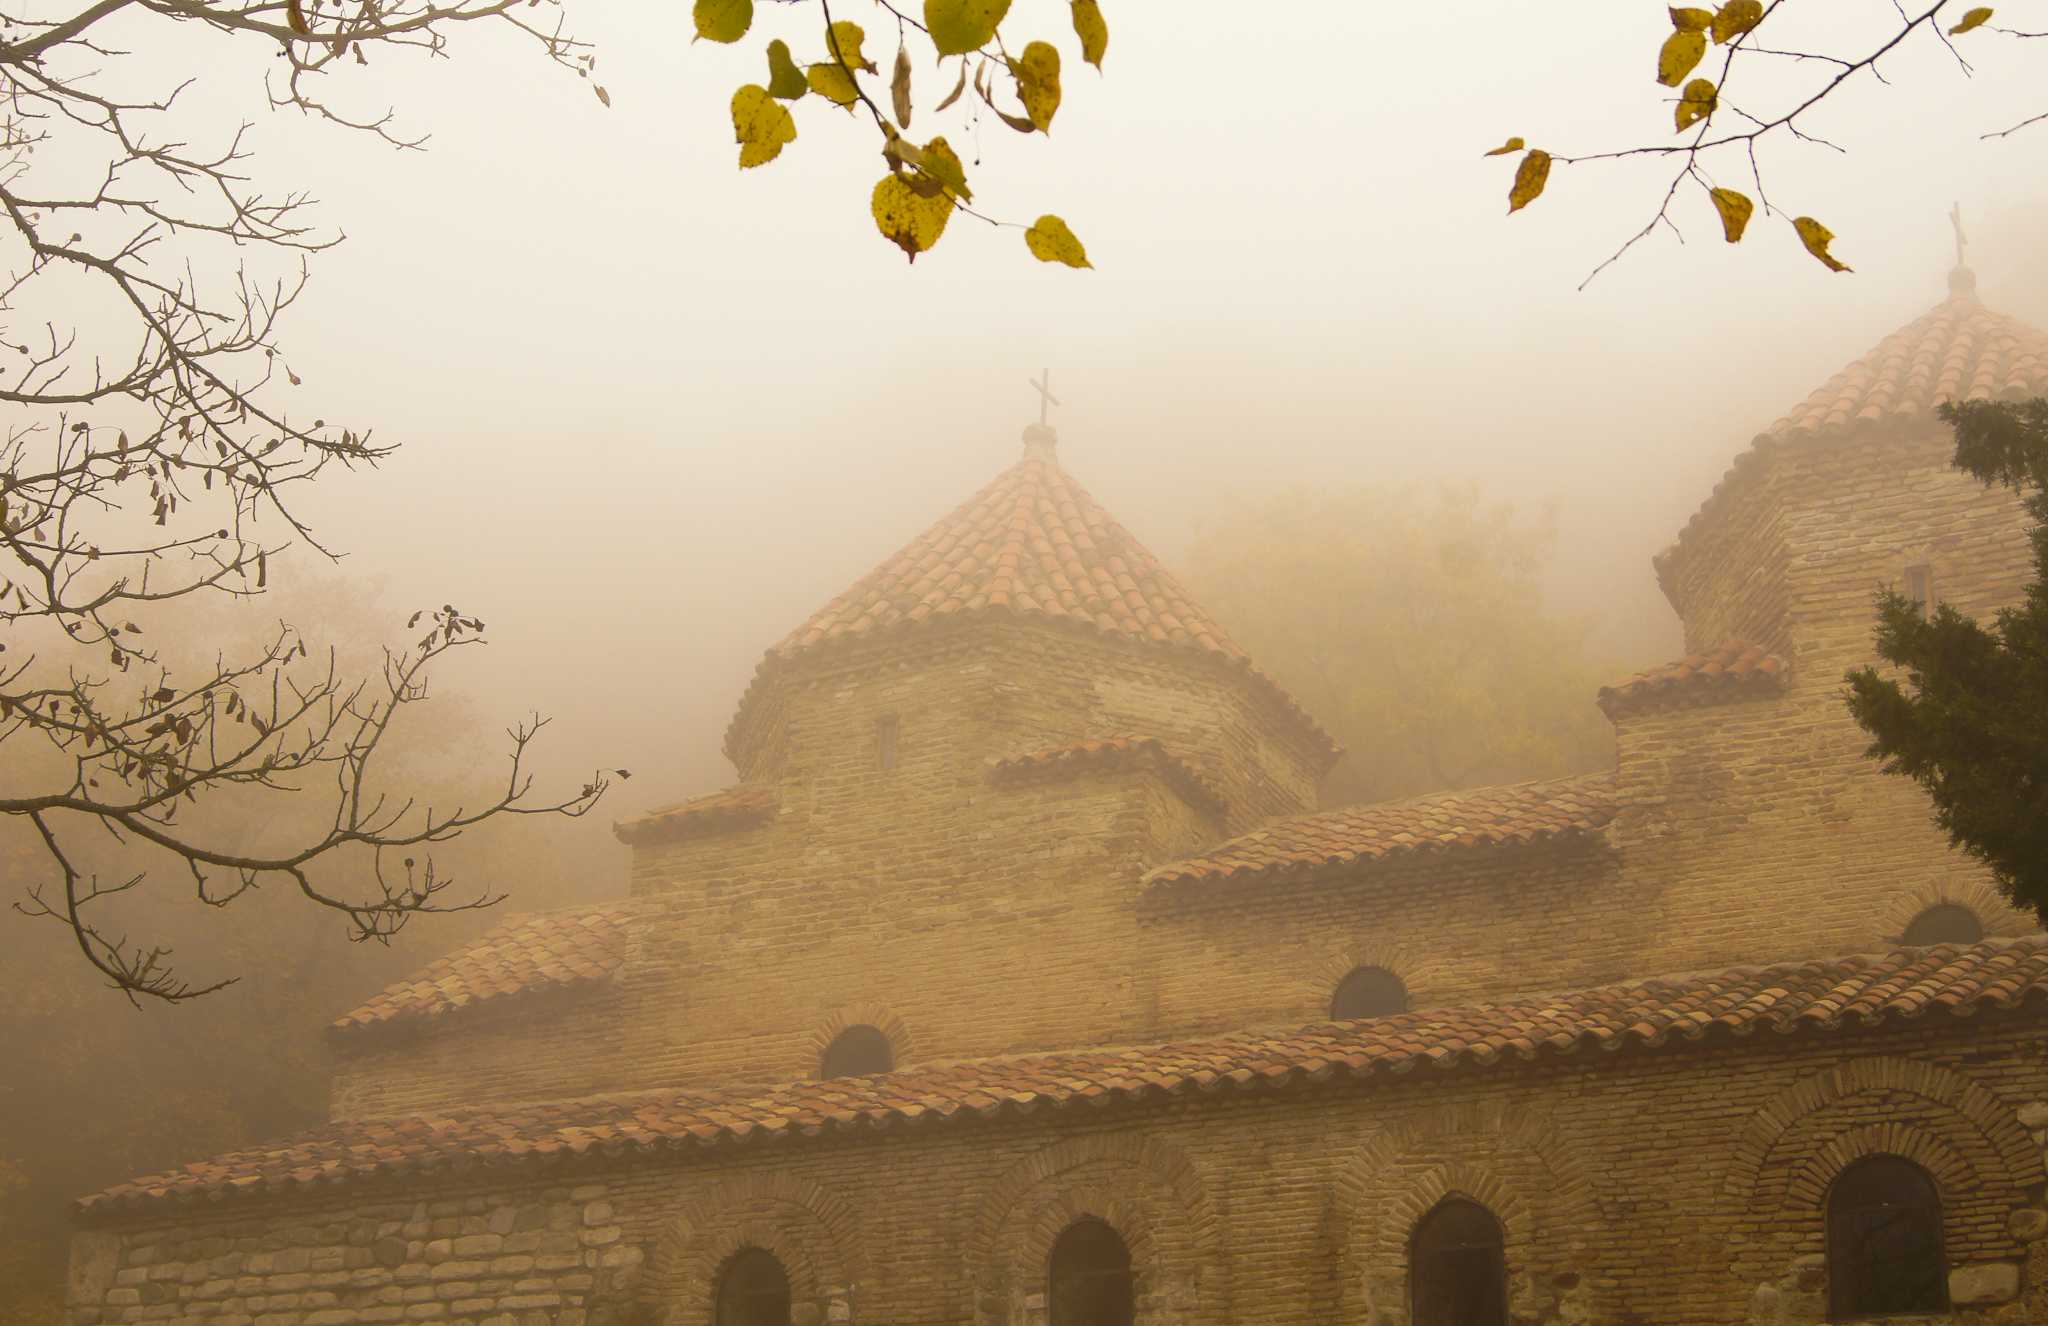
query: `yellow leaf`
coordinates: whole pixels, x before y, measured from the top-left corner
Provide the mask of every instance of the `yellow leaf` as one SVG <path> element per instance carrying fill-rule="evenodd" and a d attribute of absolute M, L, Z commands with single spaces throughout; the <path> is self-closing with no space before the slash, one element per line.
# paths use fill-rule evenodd
<path fill-rule="evenodd" d="M 1705 54 L 1708 42 L 1705 33 L 1692 30 L 1675 31 L 1661 47 L 1658 63 L 1658 81 L 1665 86 L 1677 87 L 1699 63 Z"/>
<path fill-rule="evenodd" d="M 1009 67 L 1018 84 L 1018 91 L 1032 125 L 1043 134 L 1047 132 L 1061 101 L 1060 58 L 1056 49 L 1043 41 L 1033 41 L 1026 46 L 1020 56 L 1009 60 Z"/>
<path fill-rule="evenodd" d="M 1084 247 L 1061 217 L 1047 213 L 1038 218 L 1025 233 L 1027 245 L 1033 255 L 1043 262 L 1058 262 L 1074 268 L 1091 268 Z"/>
<path fill-rule="evenodd" d="M 768 90 L 772 96 L 784 100 L 795 100 L 803 97 L 809 89 L 804 73 L 796 66 L 784 41 L 776 38 L 768 44 L 767 53 L 770 75 Z"/>
<path fill-rule="evenodd" d="M 1844 272 L 1852 270 L 1831 255 L 1828 250 L 1834 234 L 1820 222 L 1810 217 L 1797 217 L 1792 223 L 1802 243 L 1809 253 L 1834 272 Z"/>
<path fill-rule="evenodd" d="M 1724 188 L 1712 188 L 1710 196 L 1723 224 L 1726 241 L 1732 244 L 1740 241 L 1753 212 L 1754 204 L 1747 196 L 1737 191 Z"/>
<path fill-rule="evenodd" d="M 839 63 L 813 63 L 807 67 L 806 76 L 810 89 L 838 105 L 849 108 L 859 97 L 852 76 Z"/>
<path fill-rule="evenodd" d="M 753 0 L 694 0 L 693 19 L 698 37 L 722 43 L 738 42 L 749 30 L 753 15 Z"/>
<path fill-rule="evenodd" d="M 1517 136 L 1508 138 L 1501 146 L 1488 150 L 1484 155 L 1489 157 L 1503 155 L 1523 150 L 1525 146 L 1524 138 Z"/>
<path fill-rule="evenodd" d="M 1551 155 L 1545 151 L 1537 149 L 1528 152 L 1519 163 L 1510 194 L 1510 215 L 1533 202 L 1544 190 L 1551 164 Z"/>
<path fill-rule="evenodd" d="M 899 43 L 899 50 L 892 73 L 891 88 L 892 104 L 899 126 L 906 128 L 910 125 L 913 109 L 911 94 L 911 63 L 906 44 Z"/>
<path fill-rule="evenodd" d="M 963 164 L 942 135 L 930 140 L 923 148 L 918 164 L 926 174 L 947 188 L 962 201 L 971 201 L 973 196 L 966 182 Z"/>
<path fill-rule="evenodd" d="M 737 89 L 731 101 L 731 112 L 737 141 L 740 146 L 739 165 L 744 169 L 764 164 L 778 156 L 784 145 L 795 140 L 797 133 L 793 117 L 773 96 L 767 88 L 750 84 Z"/>
<path fill-rule="evenodd" d="M 1717 95 L 1715 86 L 1711 80 L 1699 78 L 1687 84 L 1676 106 L 1675 113 L 1676 127 L 1680 132 L 1711 115 L 1717 107 Z"/>
<path fill-rule="evenodd" d="M 1072 0 L 1072 19 L 1075 32 L 1081 44 L 1084 61 L 1100 70 L 1108 39 L 1108 31 L 1097 0 Z"/>
<path fill-rule="evenodd" d="M 1960 21 L 1949 29 L 1949 35 L 1959 35 L 1969 32 L 1982 25 L 1992 17 L 1994 12 L 1991 7 L 1977 7 L 1966 12 Z"/>
<path fill-rule="evenodd" d="M 876 66 L 865 58 L 862 52 L 865 36 L 863 29 L 851 21 L 842 20 L 832 24 L 827 33 L 827 54 L 849 68 L 871 73 L 877 72 Z"/>
<path fill-rule="evenodd" d="M 871 211 L 881 234 L 904 251 L 910 261 L 934 245 L 942 235 L 954 205 L 952 199 L 942 192 L 934 196 L 922 196 L 905 177 L 892 174 L 885 177 L 876 185 L 871 198 Z"/>
<path fill-rule="evenodd" d="M 924 0 L 925 25 L 939 56 L 977 51 L 990 41 L 1010 8 L 1010 0 Z"/>
<path fill-rule="evenodd" d="M 1714 14 L 1711 31 L 1715 44 L 1724 44 L 1754 29 L 1762 20 L 1765 12 L 1761 0 L 1729 0 Z"/>
<path fill-rule="evenodd" d="M 1711 26 L 1714 16 L 1712 12 L 1704 9 L 1671 7 L 1668 11 L 1675 30 L 1682 32 L 1704 32 Z"/>
<path fill-rule="evenodd" d="M 301 0 L 287 0 L 287 21 L 291 31 L 302 37 L 310 36 L 310 27 L 307 21 Z"/>

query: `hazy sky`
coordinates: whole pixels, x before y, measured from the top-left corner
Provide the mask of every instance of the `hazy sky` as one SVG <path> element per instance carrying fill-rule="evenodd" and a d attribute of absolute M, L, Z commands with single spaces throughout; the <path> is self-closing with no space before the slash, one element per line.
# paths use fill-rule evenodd
<path fill-rule="evenodd" d="M 240 89 L 259 124 L 262 179 L 311 188 L 349 242 L 321 259 L 286 340 L 309 407 L 408 444 L 374 479 L 339 483 L 312 509 L 355 575 L 385 578 L 397 609 L 450 599 L 491 622 L 490 658 L 457 662 L 446 679 L 503 712 L 528 703 L 560 716 L 552 755 L 566 773 L 600 761 L 637 770 L 614 813 L 714 787 L 729 776 L 716 740 L 761 649 L 1013 459 L 1035 404 L 1025 378 L 1051 366 L 1065 464 L 1171 563 L 1206 506 L 1240 490 L 1283 485 L 1479 477 L 1494 495 L 1558 505 L 1560 599 L 1609 605 L 1615 639 L 1668 655 L 1679 642 L 1648 565 L 1754 434 L 1839 367 L 1943 296 L 1951 200 L 1962 201 L 1987 302 L 2048 325 L 2048 264 L 2042 254 L 2048 128 L 1997 144 L 1975 136 L 2031 112 L 2020 55 L 1979 33 L 1974 81 L 1930 42 L 1899 53 L 1890 90 L 1865 88 L 1814 122 L 1850 150 L 1778 147 L 1764 160 L 1775 200 L 1830 223 L 1855 276 L 1831 276 L 1799 250 L 1784 220 L 1759 217 L 1747 243 L 1729 249 L 1702 201 L 1682 201 L 1683 247 L 1662 233 L 1582 293 L 1574 287 L 1652 208 L 1664 166 L 1560 168 L 1534 208 L 1504 217 L 1512 161 L 1479 156 L 1510 133 L 1560 152 L 1661 140 L 1670 109 L 1649 74 L 1668 24 L 1662 6 L 1105 4 L 1113 36 L 1101 78 L 1069 56 L 1065 103 L 1050 140 L 946 122 L 987 210 L 1009 218 L 1059 211 L 1086 240 L 1097 270 L 1079 273 L 1032 262 L 1017 235 L 961 220 L 913 267 L 873 232 L 866 197 L 882 169 L 870 128 L 811 100 L 796 107 L 801 137 L 767 168 L 738 173 L 725 105 L 735 85 L 759 79 L 758 52 L 690 43 L 688 3 L 568 0 L 572 28 L 595 41 L 612 105 L 505 37 L 478 35 L 432 66 L 386 61 L 351 76 L 359 107 L 392 101 L 432 147 L 407 155 L 260 108 L 264 52 L 251 43 Z M 1064 2 L 1018 0 L 1014 19 L 1070 45 Z M 804 48 L 814 7 L 765 5 L 762 22 Z M 859 0 L 837 13 L 869 24 L 885 65 L 894 44 Z M 1814 11 L 1884 17 L 1891 5 L 1837 0 Z"/>

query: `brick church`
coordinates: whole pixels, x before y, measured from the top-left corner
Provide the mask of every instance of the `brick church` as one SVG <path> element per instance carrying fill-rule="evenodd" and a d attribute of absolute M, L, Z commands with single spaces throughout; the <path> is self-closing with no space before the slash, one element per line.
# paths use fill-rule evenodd
<path fill-rule="evenodd" d="M 1531 1326 L 1546 1323 L 2048 1322 L 2048 943 L 1934 827 L 1920 790 L 1876 771 L 1840 699 L 1844 670 L 1866 661 L 1880 583 L 1981 615 L 2014 600 L 2030 569 L 2019 503 L 1952 470 L 1940 400 L 2048 394 L 2048 336 L 1984 307 L 1961 268 L 1947 297 L 1759 435 L 1655 565 L 1691 652 L 1592 695 L 1614 725 L 1615 767 L 1589 776 L 1318 811 L 1317 784 L 1340 754 L 1328 736 L 1065 470 L 1049 428 L 1027 430 L 1020 460 L 769 650 L 725 734 L 735 785 L 617 825 L 633 856 L 628 900 L 511 920 L 338 1020 L 330 1122 L 312 1132 L 119 1185 L 78 1204 L 72 1325 L 301 1326 L 411 1322 L 522 1326 L 1112 1326 L 1221 1323 Z"/>

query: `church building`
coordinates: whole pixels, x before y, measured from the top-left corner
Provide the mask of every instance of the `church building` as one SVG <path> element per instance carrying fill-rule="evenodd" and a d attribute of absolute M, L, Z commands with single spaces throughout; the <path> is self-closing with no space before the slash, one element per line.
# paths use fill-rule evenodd
<path fill-rule="evenodd" d="M 2020 503 L 1953 470 L 1940 401 L 2048 395 L 2048 336 L 1988 309 L 1961 268 L 1947 297 L 1759 435 L 1655 564 L 1689 653 L 1599 691 L 1617 743 L 1614 768 L 1584 776 L 1320 811 L 1316 788 L 1339 754 L 1330 737 L 1066 470 L 1051 428 L 1029 428 L 1019 460 L 768 650 L 724 737 L 735 784 L 616 826 L 633 853 L 628 899 L 507 921 L 337 1020 L 330 1122 L 310 1132 L 121 1184 L 78 1203 L 70 1326 L 445 1326 L 1186 1326 L 1226 1324 L 1775 1326 L 1859 1318 L 2048 1324 L 2048 942 L 1937 829 L 1917 786 L 1879 773 L 1842 701 L 1844 672 L 1870 659 L 1874 590 L 1887 583 L 1978 616 L 2015 601 L 2032 568 Z"/>

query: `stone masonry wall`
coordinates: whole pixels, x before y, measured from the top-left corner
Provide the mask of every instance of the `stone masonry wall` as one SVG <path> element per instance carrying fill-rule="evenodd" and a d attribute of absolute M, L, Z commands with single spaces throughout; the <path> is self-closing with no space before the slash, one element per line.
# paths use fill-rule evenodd
<path fill-rule="evenodd" d="M 1237 679 L 1169 651 L 1134 649 L 1063 631 L 987 623 L 915 637 L 918 649 L 844 654 L 783 684 L 776 814 L 768 823 L 636 848 L 631 887 L 652 907 L 612 988 L 536 1008 L 477 1011 L 417 1035 L 374 1032 L 348 1038 L 330 1101 L 337 1118 L 389 1115 L 462 1101 L 527 1099 L 681 1083 L 790 1080 L 814 1073 L 824 1038 L 852 1022 L 885 1026 L 897 1040 L 897 1062 L 1155 1038 L 1161 1023 L 1137 992 L 1137 880 L 1149 866 L 1192 853 L 1264 817 L 1313 804 L 1311 758 Z M 1190 805 L 1154 772 L 1106 768 L 1063 777 L 992 782 L 989 761 L 1065 741 L 1131 732 L 1159 737 L 1223 791 L 1223 816 Z M 880 768 L 875 723 L 896 717 L 896 767 Z"/>
<path fill-rule="evenodd" d="M 1513 1323 L 1793 1326 L 1825 1315 L 1822 1214 L 1827 1183 L 1848 1163 L 1879 1150 L 1908 1155 L 1938 1180 L 1957 1323 L 2048 1321 L 2043 1158 L 2048 1092 L 2038 1020 L 1988 1014 L 1810 1038 L 1762 1039 L 1456 1072 L 1068 1110 L 540 1168 L 479 1169 L 291 1201 L 251 1198 L 90 1228 L 77 1243 L 71 1326 L 316 1326 L 409 1321 L 500 1326 L 708 1325 L 719 1269 L 743 1246 L 770 1250 L 790 1274 L 799 1326 L 935 1323 L 1045 1326 L 1046 1255 L 1061 1229 L 1083 1215 L 1109 1220 L 1133 1250 L 1140 1323 L 1407 1323 L 1406 1247 L 1415 1222 L 1446 1194 L 1485 1202 L 1504 1225 Z"/>
<path fill-rule="evenodd" d="M 2012 493 L 1987 489 L 1949 465 L 1953 442 L 1943 432 L 1874 435 L 1780 449 L 1770 461 L 1771 477 L 1739 490 L 1743 501 L 1772 504 L 1785 557 L 1781 581 L 1789 680 L 1783 693 L 1750 700 L 1634 713 L 1616 722 L 1621 815 L 1611 831 L 1636 901 L 1627 922 L 1643 942 L 1635 971 L 1648 972 L 1863 950 L 1894 944 L 1914 914 L 1938 901 L 1967 905 L 1993 933 L 2024 933 L 2034 924 L 1999 900 L 1984 870 L 1947 845 L 1924 794 L 1909 781 L 1881 774 L 1843 701 L 1845 671 L 1873 661 L 1874 594 L 1882 584 L 1899 585 L 1909 564 L 1931 563 L 1938 597 L 1980 618 L 2017 599 L 2030 571 L 2023 513 Z M 1704 546 L 1693 556 L 1692 574 L 1705 576 L 1710 559 L 1761 565 L 1755 552 Z M 1688 625 L 1688 640 L 1712 633 L 1695 621 Z M 1731 531 L 1742 512 L 1723 513 Z"/>

